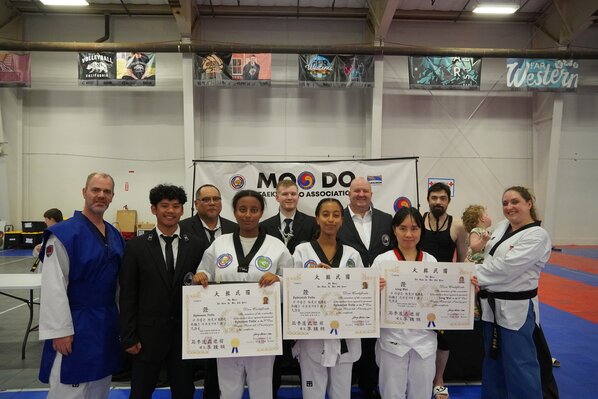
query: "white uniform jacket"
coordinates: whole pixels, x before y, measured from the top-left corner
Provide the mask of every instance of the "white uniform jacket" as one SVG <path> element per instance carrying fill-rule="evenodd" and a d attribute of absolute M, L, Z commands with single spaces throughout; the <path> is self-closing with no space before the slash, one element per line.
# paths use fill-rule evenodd
<path fill-rule="evenodd" d="M 69 302 L 67 295 L 68 279 L 70 268 L 68 253 L 60 240 L 55 236 L 51 234 L 45 246 L 54 248 L 54 256 L 45 257 L 43 262 L 44 268 L 42 275 L 42 284 L 44 288 L 44 295 L 53 299 L 48 301 L 40 301 L 39 324 L 39 340 L 45 340 L 63 337 L 75 334 Z"/>
<path fill-rule="evenodd" d="M 504 220 L 497 224 L 485 248 L 484 264 L 476 264 L 476 274 L 481 288 L 493 292 L 519 292 L 532 290 L 538 287 L 540 272 L 549 258 L 551 250 L 551 241 L 547 232 L 539 226 L 533 226 L 517 232 L 499 245 L 492 256 L 489 252 L 503 236 L 509 225 L 509 220 Z M 486 299 L 481 299 L 483 321 L 491 322 L 495 321 L 500 326 L 512 330 L 519 330 L 523 325 L 526 319 L 529 307 L 529 300 L 506 300 L 496 299 L 496 314 L 494 315 Z M 538 296 L 532 299 L 536 318 L 536 322 L 539 326 L 539 319 Z"/>
<path fill-rule="evenodd" d="M 314 339 L 310 340 L 298 340 L 293 349 L 293 354 L 296 356 L 302 353 L 306 353 L 315 362 L 327 367 L 332 367 L 337 363 L 352 363 L 358 360 L 361 356 L 361 339 L 346 339 L 348 352 L 341 354 L 341 348 L 340 339 Z M 316 265 L 322 262 L 309 242 L 304 242 L 297 246 L 293 255 L 295 268 L 304 268 L 306 264 L 311 265 Z M 350 267 L 355 268 L 362 268 L 363 265 L 360 254 L 353 248 L 343 244 L 343 254 L 338 268 Z"/>
<path fill-rule="evenodd" d="M 422 329 L 405 329 L 381 328 L 378 342 L 380 349 L 385 351 L 402 357 L 411 349 L 418 353 L 423 359 L 436 354 L 437 344 L 437 335 L 435 331 Z M 380 268 L 382 262 L 391 260 L 398 261 L 393 249 L 384 253 L 375 258 L 372 268 Z M 435 257 L 423 251 L 423 262 L 437 262 Z"/>
<path fill-rule="evenodd" d="M 222 235 L 216 239 L 204 253 L 203 257 L 197 269 L 197 272 L 203 271 L 207 275 L 210 282 L 258 282 L 265 272 L 270 272 L 274 274 L 280 275 L 282 268 L 293 266 L 293 259 L 285 245 L 279 240 L 272 236 L 266 235 L 263 243 L 249 264 L 249 268 L 248 273 L 238 272 L 238 262 L 233 241 L 233 233 Z"/>

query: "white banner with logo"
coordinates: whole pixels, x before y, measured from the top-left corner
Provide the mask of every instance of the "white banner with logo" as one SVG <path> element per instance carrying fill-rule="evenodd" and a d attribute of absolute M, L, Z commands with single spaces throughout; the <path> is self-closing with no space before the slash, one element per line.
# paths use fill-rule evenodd
<path fill-rule="evenodd" d="M 238 191 L 246 189 L 256 190 L 262 194 L 266 201 L 266 208 L 262 220 L 274 215 L 278 212 L 278 204 L 275 199 L 277 182 L 284 179 L 291 179 L 297 183 L 300 197 L 298 209 L 309 215 L 313 215 L 317 204 L 322 198 L 331 197 L 339 199 L 344 206 L 348 205 L 350 183 L 356 177 L 366 177 L 372 186 L 372 202 L 374 207 L 392 215 L 402 206 L 418 206 L 417 167 L 417 158 L 394 158 L 392 159 L 331 161 L 297 162 L 241 162 L 195 161 L 194 191 L 188 195 L 194 195 L 196 189 L 204 184 L 212 184 L 218 187 L 221 193 L 223 205 L 221 215 L 234 221 L 232 199 Z"/>

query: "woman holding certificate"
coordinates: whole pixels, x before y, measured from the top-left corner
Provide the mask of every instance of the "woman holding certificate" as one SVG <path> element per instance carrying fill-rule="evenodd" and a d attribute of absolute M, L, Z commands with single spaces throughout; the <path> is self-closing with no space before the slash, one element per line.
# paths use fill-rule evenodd
<path fill-rule="evenodd" d="M 526 188 L 516 186 L 507 189 L 503 194 L 502 201 L 503 213 L 506 219 L 497 224 L 485 249 L 484 263 L 476 265 L 476 273 L 480 288 L 485 352 L 482 376 L 482 398 L 542 398 L 541 370 L 537 353 L 544 354 L 547 360 L 551 358 L 544 339 L 541 346 L 534 340 L 544 336 L 539 328 L 537 291 L 540 274 L 549 258 L 551 250 L 551 241 L 547 232 L 541 227 L 536 215 L 533 196 Z M 557 389 L 549 365 L 545 376 L 545 384 L 551 383 Z"/>
<path fill-rule="evenodd" d="M 361 357 L 361 344 L 360 339 L 314 339 L 310 340 L 298 340 L 293 349 L 293 353 L 299 360 L 301 370 L 302 388 L 303 399 L 324 399 L 327 393 L 329 399 L 345 399 L 351 397 L 351 375 L 353 363 Z M 306 242 L 298 245 L 293 255 L 295 268 L 311 267 L 326 268 L 363 267 L 359 253 L 351 247 L 341 244 L 337 239 L 337 234 L 342 224 L 343 214 L 343 205 L 335 198 L 324 198 L 318 204 L 315 212 L 319 233 L 318 238 L 310 242 Z"/>
<path fill-rule="evenodd" d="M 200 284 L 205 287 L 211 282 L 257 282 L 261 286 L 267 286 L 279 281 L 278 273 L 285 267 L 292 267 L 293 260 L 284 243 L 274 237 L 267 235 L 259 229 L 259 222 L 264 210 L 265 202 L 261 194 L 252 190 L 241 190 L 233 198 L 234 215 L 239 226 L 239 231 L 235 233 L 225 234 L 217 238 L 205 252 L 193 280 L 194 284 Z M 243 395 L 245 382 L 248 386 L 251 399 L 272 399 L 272 378 L 275 356 L 251 356 L 235 358 L 217 358 L 218 375 L 222 399 L 240 399 Z"/>
<path fill-rule="evenodd" d="M 376 345 L 376 360 L 380 369 L 379 378 L 379 388 L 382 399 L 413 399 L 430 398 L 432 394 L 432 383 L 435 373 L 435 364 L 437 344 L 436 332 L 432 330 L 380 328 L 380 336 Z M 392 222 L 393 230 L 398 242 L 397 248 L 379 255 L 373 262 L 372 268 L 380 268 L 381 264 L 391 261 L 414 261 L 433 262 L 437 261 L 433 256 L 419 249 L 424 223 L 423 217 L 416 208 L 408 207 L 402 207 L 394 216 Z M 385 287 L 386 283 L 385 279 L 381 278 L 381 290 Z"/>

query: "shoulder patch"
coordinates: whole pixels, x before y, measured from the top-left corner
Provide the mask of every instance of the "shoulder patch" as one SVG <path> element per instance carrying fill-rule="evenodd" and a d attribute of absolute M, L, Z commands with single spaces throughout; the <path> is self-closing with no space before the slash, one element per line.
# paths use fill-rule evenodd
<path fill-rule="evenodd" d="M 46 247 L 45 256 L 48 257 L 49 257 L 53 254 L 54 250 L 54 246 L 53 245 L 49 245 L 47 246 Z"/>

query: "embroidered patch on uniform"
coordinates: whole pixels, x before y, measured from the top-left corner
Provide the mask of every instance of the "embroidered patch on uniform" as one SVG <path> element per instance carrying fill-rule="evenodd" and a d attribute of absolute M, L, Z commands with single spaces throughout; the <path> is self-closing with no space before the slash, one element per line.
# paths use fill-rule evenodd
<path fill-rule="evenodd" d="M 222 269 L 223 268 L 225 268 L 231 264 L 233 260 L 233 256 L 230 254 L 222 254 L 217 258 L 216 262 L 218 267 Z"/>
<path fill-rule="evenodd" d="M 266 271 L 270 269 L 272 265 L 272 260 L 269 258 L 265 256 L 258 256 L 260 257 L 256 258 L 255 265 L 258 270 L 262 271 Z"/>
<path fill-rule="evenodd" d="M 313 387 L 313 381 L 309 380 L 307 381 L 306 382 L 306 387 Z"/>
<path fill-rule="evenodd" d="M 53 254 L 54 250 L 53 245 L 49 245 L 47 246 L 46 247 L 46 257 L 50 257 Z"/>
<path fill-rule="evenodd" d="M 77 388 L 81 385 L 79 384 L 72 384 L 71 386 L 74 388 Z"/>
<path fill-rule="evenodd" d="M 307 260 L 304 264 L 304 268 L 316 268 L 317 264 L 315 260 L 311 259 L 309 260 Z"/>
<path fill-rule="evenodd" d="M 347 260 L 346 265 L 347 268 L 353 268 L 357 265 L 355 265 L 355 261 L 351 258 Z"/>
<path fill-rule="evenodd" d="M 388 234 L 383 234 L 381 238 L 382 244 L 385 246 L 389 246 L 390 244 L 390 238 Z"/>

